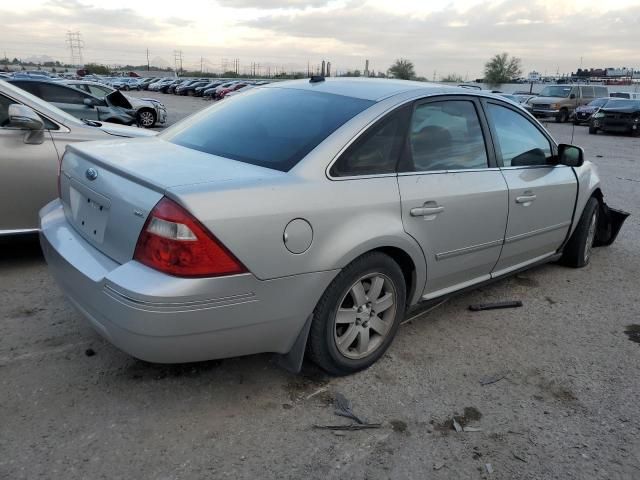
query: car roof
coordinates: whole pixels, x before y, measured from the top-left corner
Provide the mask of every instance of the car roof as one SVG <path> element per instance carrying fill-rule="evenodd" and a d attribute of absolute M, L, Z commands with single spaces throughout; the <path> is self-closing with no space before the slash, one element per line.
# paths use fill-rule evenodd
<path fill-rule="evenodd" d="M 424 82 L 390 79 L 355 78 L 349 77 L 345 78 L 327 78 L 320 81 L 312 82 L 308 79 L 278 82 L 265 85 L 261 88 L 284 88 L 315 91 L 374 101 L 378 101 L 402 93 L 414 90 L 420 90 L 426 94 L 469 92 L 469 89 L 445 86 Z"/>

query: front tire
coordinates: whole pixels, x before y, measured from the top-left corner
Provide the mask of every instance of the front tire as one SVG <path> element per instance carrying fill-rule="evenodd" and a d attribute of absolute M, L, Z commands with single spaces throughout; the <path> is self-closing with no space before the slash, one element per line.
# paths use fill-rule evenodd
<path fill-rule="evenodd" d="M 595 127 L 590 126 L 589 129 L 589 134 L 590 134 L 594 135 L 598 133 L 598 129 Z"/>
<path fill-rule="evenodd" d="M 356 372 L 369 367 L 383 355 L 393 340 L 405 312 L 406 298 L 406 284 L 402 270 L 392 258 L 380 252 L 373 252 L 359 257 L 342 270 L 326 290 L 315 309 L 307 346 L 307 354 L 312 361 L 328 372 L 337 375 L 344 375 Z"/>
<path fill-rule="evenodd" d="M 565 109 L 561 109 L 559 113 L 556 117 L 556 123 L 565 123 L 567 122 L 569 118 L 569 114 L 567 110 Z"/>
<path fill-rule="evenodd" d="M 565 248 L 562 256 L 560 262 L 570 267 L 579 268 L 586 266 L 589 262 L 597 230 L 599 215 L 599 203 L 596 198 L 592 197 L 588 200 L 575 230 Z"/>
<path fill-rule="evenodd" d="M 156 114 L 152 110 L 146 109 L 142 109 L 137 114 L 137 120 L 139 125 L 145 128 L 150 128 L 154 126 L 156 122 Z"/>

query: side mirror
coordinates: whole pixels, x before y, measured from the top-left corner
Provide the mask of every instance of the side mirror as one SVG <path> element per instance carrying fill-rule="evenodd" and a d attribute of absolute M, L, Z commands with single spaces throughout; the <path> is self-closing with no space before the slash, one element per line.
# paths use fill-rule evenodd
<path fill-rule="evenodd" d="M 44 130 L 44 123 L 37 113 L 34 110 L 27 106 L 18 104 L 11 104 L 8 111 L 9 115 L 9 126 L 11 127 L 35 131 Z"/>
<path fill-rule="evenodd" d="M 85 105 L 92 108 L 96 106 L 99 103 L 95 100 L 97 99 L 89 98 L 84 98 L 83 102 L 84 104 Z"/>
<path fill-rule="evenodd" d="M 566 144 L 559 144 L 558 147 L 558 163 L 562 165 L 573 167 L 579 167 L 583 165 L 584 161 L 584 150 L 580 147 L 575 146 Z"/>
<path fill-rule="evenodd" d="M 569 98 L 571 99 L 575 99 L 576 97 L 576 95 L 574 94 L 570 94 Z"/>

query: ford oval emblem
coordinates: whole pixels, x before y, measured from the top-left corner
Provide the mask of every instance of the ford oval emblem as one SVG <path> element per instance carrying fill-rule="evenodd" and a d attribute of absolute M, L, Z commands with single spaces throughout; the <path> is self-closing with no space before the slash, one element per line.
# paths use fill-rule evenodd
<path fill-rule="evenodd" d="M 88 168 L 85 173 L 86 178 L 91 181 L 95 180 L 98 176 L 98 172 L 96 169 L 92 168 Z"/>

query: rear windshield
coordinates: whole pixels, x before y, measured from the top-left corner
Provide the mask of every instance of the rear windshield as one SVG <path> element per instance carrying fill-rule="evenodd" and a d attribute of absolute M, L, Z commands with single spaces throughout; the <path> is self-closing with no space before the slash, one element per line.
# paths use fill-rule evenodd
<path fill-rule="evenodd" d="M 211 107 L 166 130 L 159 136 L 170 142 L 207 153 L 273 169 L 288 171 L 320 143 L 339 127 L 375 102 L 332 94 L 285 88 L 256 88 L 232 99 L 223 100 Z"/>

